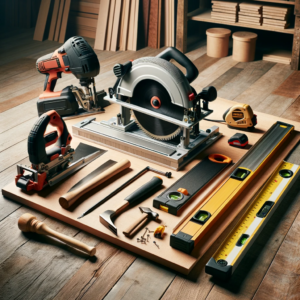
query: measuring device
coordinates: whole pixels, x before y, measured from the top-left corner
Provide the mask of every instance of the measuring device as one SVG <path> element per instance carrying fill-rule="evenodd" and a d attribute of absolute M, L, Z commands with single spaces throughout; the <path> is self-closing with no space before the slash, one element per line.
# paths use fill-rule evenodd
<path fill-rule="evenodd" d="M 191 201 L 193 197 L 224 169 L 232 162 L 231 158 L 221 154 L 212 154 L 205 158 L 192 169 L 188 172 L 160 195 L 153 200 L 153 207 L 154 207 L 174 215 L 178 215 L 183 208 Z"/>
<path fill-rule="evenodd" d="M 206 273 L 227 281 L 231 276 L 247 252 L 258 236 L 293 184 L 296 181 L 300 174 L 299 159 L 295 165 L 291 156 L 290 153 L 287 158 L 279 164 L 278 168 L 273 173 L 264 186 L 262 190 L 253 201 L 251 205 L 225 240 L 207 264 L 205 268 Z"/>
<path fill-rule="evenodd" d="M 257 126 L 257 115 L 254 114 L 252 108 L 247 104 L 243 104 L 239 103 L 231 107 L 224 112 L 223 116 L 223 120 L 216 120 L 205 118 L 205 120 L 209 121 L 226 123 L 230 129 L 231 128 L 246 129 L 250 131 L 254 131 L 256 124 Z"/>
<path fill-rule="evenodd" d="M 208 231 L 227 210 L 230 206 L 248 186 L 257 175 L 261 172 L 263 168 L 276 152 L 277 149 L 286 141 L 290 134 L 294 129 L 293 125 L 287 124 L 282 122 L 278 122 L 273 125 L 251 149 L 247 153 L 244 157 L 237 165 L 233 172 L 225 182 L 205 203 L 200 205 L 195 212 L 184 221 L 174 232 L 170 238 L 170 245 L 173 247 L 186 253 L 190 253 Z"/>

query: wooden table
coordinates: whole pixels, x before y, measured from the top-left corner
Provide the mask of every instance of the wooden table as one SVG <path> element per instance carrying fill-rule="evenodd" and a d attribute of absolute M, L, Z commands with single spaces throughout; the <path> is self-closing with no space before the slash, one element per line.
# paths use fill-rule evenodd
<path fill-rule="evenodd" d="M 214 280 L 204 272 L 204 266 L 215 250 L 211 249 L 197 265 L 189 276 L 183 276 L 151 262 L 61 222 L 0 196 L 0 299 L 102 299 L 188 299 L 299 299 L 300 289 L 299 281 L 300 269 L 299 261 L 300 249 L 299 231 L 300 227 L 300 188 L 296 186 L 289 194 L 288 199 L 275 214 L 272 219 L 249 252 L 229 283 L 223 283 Z M 13 38 L 8 37 L 10 43 L 3 43 L 4 56 L 0 57 L 0 94 L 2 111 L 0 115 L 0 188 L 12 181 L 16 174 L 16 163 L 29 163 L 26 146 L 28 133 L 37 117 L 36 108 L 36 98 L 43 86 L 44 77 L 35 70 L 35 60 L 59 47 L 59 43 L 46 41 L 42 43 L 32 41 L 32 33 L 24 32 Z M 250 103 L 255 109 L 278 116 L 299 120 L 299 100 L 271 94 L 291 73 L 289 66 L 260 61 L 238 64 L 229 57 L 220 60 L 206 57 L 204 46 L 187 54 L 193 60 L 200 71 L 200 75 L 193 85 L 198 90 L 214 81 L 221 96 L 237 101 Z M 21 233 L 17 227 L 17 219 L 25 212 L 33 213 L 41 220 L 56 230 L 92 245 L 96 245 L 99 256 L 95 259 L 89 259 L 66 246 L 47 237 Z M 113 53 L 105 51 L 97 51 L 101 66 L 101 72 L 96 81 L 97 87 L 106 89 L 116 81 L 112 71 L 113 64 L 147 55 L 152 56 L 162 51 L 146 48 L 136 52 L 123 52 Z M 63 76 L 57 86 L 57 90 L 69 84 L 78 84 L 77 80 L 69 76 Z M 225 237 L 226 233 L 220 237 L 219 242 Z"/>

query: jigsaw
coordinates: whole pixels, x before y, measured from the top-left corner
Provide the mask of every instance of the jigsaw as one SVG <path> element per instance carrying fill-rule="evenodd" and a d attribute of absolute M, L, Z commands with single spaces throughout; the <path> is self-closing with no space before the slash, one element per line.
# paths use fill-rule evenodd
<path fill-rule="evenodd" d="M 16 185 L 26 192 L 31 190 L 40 191 L 48 185 L 52 186 L 86 165 L 104 153 L 106 151 L 84 144 L 80 144 L 76 150 L 79 153 L 75 159 L 75 151 L 71 146 L 72 137 L 68 131 L 65 123 L 56 111 L 52 110 L 42 115 L 34 125 L 28 137 L 28 148 L 29 160 L 32 166 L 28 166 L 17 164 L 17 175 L 15 179 Z M 45 134 L 48 124 L 58 129 Z"/>
<path fill-rule="evenodd" d="M 39 72 L 46 75 L 43 93 L 39 97 L 37 107 L 39 116 L 48 111 L 55 110 L 62 116 L 80 116 L 83 114 L 88 114 L 99 113 L 104 111 L 103 107 L 107 106 L 110 103 L 102 99 L 107 94 L 103 91 L 96 92 L 95 82 L 94 78 L 100 73 L 100 65 L 96 54 L 83 37 L 75 36 L 69 39 L 58 49 L 51 53 L 39 58 L 36 63 L 36 67 Z M 62 73 L 69 74 L 73 74 L 79 81 L 82 88 L 74 86 L 68 86 L 60 91 L 54 91 L 55 86 L 58 78 L 61 78 Z"/>
<path fill-rule="evenodd" d="M 157 163 L 168 166 L 174 169 L 179 169 L 196 155 L 215 141 L 221 136 L 218 125 L 201 131 L 198 123 L 212 113 L 208 102 L 216 100 L 217 92 L 214 87 L 206 87 L 198 94 L 190 84 L 198 77 L 198 69 L 186 56 L 175 48 L 170 47 L 155 57 L 146 57 L 120 64 L 115 65 L 113 69 L 114 73 L 117 78 L 115 85 L 109 89 L 109 95 L 105 99 L 120 106 L 120 113 L 108 121 L 96 122 L 91 118 L 86 119 L 83 123 L 74 125 L 73 132 L 81 135 L 88 131 L 101 136 L 101 143 Z M 185 76 L 180 69 L 169 60 L 173 59 L 187 70 Z"/>

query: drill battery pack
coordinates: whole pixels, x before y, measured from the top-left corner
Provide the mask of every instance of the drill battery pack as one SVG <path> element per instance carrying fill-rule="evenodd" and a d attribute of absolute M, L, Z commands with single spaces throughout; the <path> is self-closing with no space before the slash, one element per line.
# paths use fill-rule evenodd
<path fill-rule="evenodd" d="M 38 115 L 40 116 L 46 112 L 53 110 L 55 110 L 60 116 L 64 117 L 65 116 L 76 115 L 87 112 L 85 110 L 79 107 L 78 103 L 74 94 L 71 89 L 71 86 L 67 86 L 67 87 L 63 89 L 60 96 L 51 98 L 43 99 L 38 100 L 37 105 Z M 104 90 L 97 92 L 96 97 L 97 95 L 97 107 L 102 108 L 102 109 L 110 104 L 108 101 L 103 99 L 106 95 L 106 93 Z"/>

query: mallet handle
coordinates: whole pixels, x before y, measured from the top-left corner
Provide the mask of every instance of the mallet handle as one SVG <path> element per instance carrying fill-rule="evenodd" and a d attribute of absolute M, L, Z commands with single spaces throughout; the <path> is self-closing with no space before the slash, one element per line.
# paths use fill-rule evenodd
<path fill-rule="evenodd" d="M 134 232 L 138 232 L 144 225 L 147 221 L 149 216 L 148 214 L 142 213 L 142 215 L 132 224 L 126 229 L 123 232 L 123 234 L 127 237 L 128 237 L 132 236 Z"/>
<path fill-rule="evenodd" d="M 76 189 L 69 192 L 65 194 L 59 198 L 59 202 L 62 207 L 66 209 L 70 207 L 72 205 L 83 195 L 91 190 L 109 179 L 115 175 L 126 169 L 130 167 L 130 161 L 126 159 L 122 160 L 122 161 L 117 163 L 110 168 L 105 171 L 92 179 L 92 180 Z"/>

